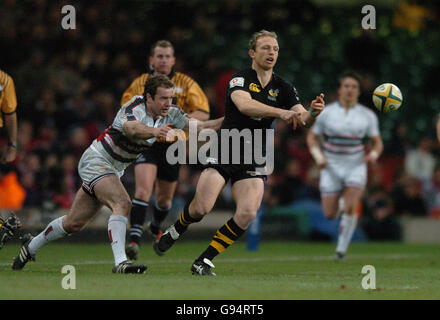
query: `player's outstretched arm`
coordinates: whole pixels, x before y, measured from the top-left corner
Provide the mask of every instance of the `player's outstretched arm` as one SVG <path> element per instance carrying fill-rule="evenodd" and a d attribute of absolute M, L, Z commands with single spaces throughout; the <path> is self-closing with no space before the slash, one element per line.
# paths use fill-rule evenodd
<path fill-rule="evenodd" d="M 237 90 L 231 93 L 231 98 L 233 102 L 237 107 L 241 113 L 251 117 L 268 117 L 281 118 L 285 110 L 269 106 L 253 99 L 252 98 L 249 92 L 244 91 L 240 90 Z"/>
<path fill-rule="evenodd" d="M 207 121 L 209 118 L 209 113 L 203 111 L 197 110 L 188 114 L 188 117 L 203 121 Z"/>
<path fill-rule="evenodd" d="M 199 120 L 194 118 L 190 118 L 186 125 L 185 124 L 184 130 L 188 130 L 189 128 L 190 122 L 196 123 L 197 127 L 197 131 L 199 131 L 203 129 L 212 129 L 216 131 L 220 129 L 224 119 L 224 117 L 223 117 L 216 119 L 212 120 L 202 121 Z"/>
<path fill-rule="evenodd" d="M 173 124 L 166 124 L 158 128 L 150 127 L 146 126 L 139 121 L 128 121 L 123 124 L 123 130 L 128 136 L 140 139 L 148 139 L 153 137 L 162 138 L 166 138 L 170 130 L 173 130 Z"/>

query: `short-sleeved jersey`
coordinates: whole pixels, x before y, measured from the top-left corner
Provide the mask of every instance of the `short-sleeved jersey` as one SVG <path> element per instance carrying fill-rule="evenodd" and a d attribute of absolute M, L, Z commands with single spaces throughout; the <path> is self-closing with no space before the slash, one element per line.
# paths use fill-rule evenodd
<path fill-rule="evenodd" d="M 337 101 L 326 106 L 326 107 L 317 119 L 312 128 L 313 132 L 318 135 L 322 135 L 324 139 L 323 148 L 325 155 L 329 158 L 339 158 L 342 156 L 348 160 L 362 161 L 364 156 L 364 142 L 366 137 L 375 137 L 380 135 L 377 116 L 372 110 L 360 104 L 357 104 L 347 110 Z"/>
<path fill-rule="evenodd" d="M 243 129 L 247 128 L 254 129 L 269 129 L 274 119 L 273 117 L 261 118 L 251 117 L 240 112 L 236 105 L 232 102 L 231 93 L 237 90 L 242 90 L 250 93 L 252 99 L 256 100 L 264 104 L 274 107 L 288 110 L 300 102 L 296 88 L 286 81 L 274 73 L 269 83 L 263 89 L 258 79 L 256 71 L 250 68 L 234 74 L 229 82 L 226 92 L 225 109 L 225 118 L 221 128 L 232 129 L 232 128 Z"/>
<path fill-rule="evenodd" d="M 168 76 L 175 85 L 175 99 L 173 103 L 179 106 L 184 112 L 188 114 L 195 111 L 202 111 L 209 114 L 210 110 L 208 99 L 198 84 L 190 77 L 182 73 L 174 71 Z M 128 89 L 124 93 L 121 100 L 121 105 L 125 104 L 128 101 L 134 96 L 139 95 L 143 95 L 144 91 L 145 83 L 151 73 L 144 73 L 133 81 Z"/>
<path fill-rule="evenodd" d="M 229 155 L 240 153 L 241 159 L 249 158 L 249 152 L 253 152 L 252 159 L 255 160 L 256 150 L 261 150 L 261 156 L 266 157 L 266 137 L 267 131 L 271 126 L 275 118 L 271 117 L 258 118 L 249 116 L 241 112 L 231 99 L 231 94 L 238 89 L 249 93 L 253 99 L 269 106 L 289 110 L 295 105 L 300 103 L 297 91 L 292 85 L 274 73 L 269 83 L 263 88 L 254 69 L 249 68 L 241 71 L 233 75 L 230 80 L 226 91 L 225 108 L 225 118 L 222 124 L 219 134 L 223 134 L 226 128 L 232 134 L 232 130 L 236 129 L 241 133 L 250 132 L 252 141 L 248 140 L 244 137 L 240 142 L 239 149 L 233 146 L 233 142 L 229 144 Z M 260 139 L 256 134 L 258 129 L 261 133 Z M 218 149 L 225 148 L 220 144 Z M 252 151 L 247 147 L 252 146 Z M 230 158 L 229 161 L 235 161 Z M 223 139 L 220 137 L 219 142 Z"/>
<path fill-rule="evenodd" d="M 0 69 L 0 107 L 1 111 L 0 116 L 0 127 L 4 126 L 3 125 L 3 121 L 2 114 L 10 114 L 15 112 L 17 105 L 17 101 L 13 79 L 7 74 Z"/>
<path fill-rule="evenodd" d="M 156 136 L 145 140 L 127 136 L 123 130 L 123 126 L 126 121 L 139 121 L 149 127 L 160 127 L 168 123 L 173 124 L 175 128 L 182 129 L 186 126 L 188 119 L 187 114 L 177 107 L 170 107 L 166 116 L 160 116 L 155 120 L 146 110 L 145 99 L 141 96 L 135 96 L 130 100 L 124 104 L 118 112 L 111 126 L 104 131 L 93 143 L 99 150 L 103 148 L 113 159 L 123 163 L 130 163 L 136 159 L 141 153 L 147 151 L 150 146 L 156 141 Z"/>

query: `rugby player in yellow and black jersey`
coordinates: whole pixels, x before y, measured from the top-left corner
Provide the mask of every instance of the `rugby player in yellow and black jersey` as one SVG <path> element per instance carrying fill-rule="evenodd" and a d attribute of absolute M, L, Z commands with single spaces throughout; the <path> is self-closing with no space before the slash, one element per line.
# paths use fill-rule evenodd
<path fill-rule="evenodd" d="M 324 97 L 322 93 L 311 102 L 308 112 L 300 102 L 295 88 L 272 72 L 278 57 L 279 48 L 276 33 L 263 30 L 252 35 L 249 45 L 249 55 L 253 61 L 251 67 L 232 76 L 226 94 L 225 118 L 221 128 L 226 129 L 239 131 L 261 129 L 263 138 L 276 117 L 291 124 L 295 130 L 298 123 L 303 126 L 310 127 L 324 108 Z M 255 160 L 249 164 L 240 159 L 240 163 L 234 164 L 229 157 L 227 164 L 222 157 L 225 152 L 222 152 L 216 162 L 214 157 L 211 164 L 202 172 L 197 185 L 194 199 L 186 204 L 180 218 L 166 230 L 160 239 L 153 247 L 158 255 L 163 255 L 187 229 L 190 224 L 201 221 L 204 216 L 211 211 L 219 195 L 227 182 L 231 180 L 233 198 L 236 204 L 236 209 L 233 217 L 218 229 L 207 249 L 192 263 L 191 270 L 192 274 L 216 276 L 210 269 L 214 267 L 212 260 L 236 241 L 245 232 L 249 225 L 255 218 L 263 197 L 265 173 Z M 239 150 L 233 152 L 240 152 L 242 156 L 246 154 L 245 143 L 254 145 L 259 142 L 255 134 L 251 142 L 244 137 Z M 266 146 L 264 138 L 259 148 L 263 152 Z"/>
<path fill-rule="evenodd" d="M 135 163 L 135 174 L 136 184 L 134 197 L 132 201 L 132 209 L 130 215 L 130 239 L 126 252 L 130 259 L 136 259 L 143 231 L 143 226 L 154 186 L 156 203 L 153 207 L 153 215 L 152 220 L 147 230 L 159 239 L 162 232 L 159 225 L 165 218 L 171 206 L 176 187 L 179 174 L 180 164 L 171 165 L 166 160 L 166 150 L 170 144 L 163 142 L 155 142 L 150 149 L 139 157 Z M 121 106 L 136 95 L 143 95 L 145 83 L 151 74 L 163 74 L 168 76 L 175 85 L 175 98 L 172 103 L 181 108 L 189 117 L 204 121 L 209 119 L 210 109 L 208 99 L 196 81 L 184 74 L 173 70 L 175 62 L 174 49 L 171 43 L 165 40 L 160 40 L 151 47 L 149 61 L 151 72 L 143 74 L 134 80 L 130 86 L 124 93 L 121 100 Z"/>

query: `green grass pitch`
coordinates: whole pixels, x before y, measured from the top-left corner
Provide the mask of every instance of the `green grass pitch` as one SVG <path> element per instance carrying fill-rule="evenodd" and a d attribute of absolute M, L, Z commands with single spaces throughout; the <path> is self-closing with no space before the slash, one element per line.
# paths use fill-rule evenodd
<path fill-rule="evenodd" d="M 239 241 L 214 260 L 216 277 L 201 277 L 192 275 L 189 270 L 193 261 L 206 247 L 209 241 L 182 241 L 176 244 L 164 257 L 156 257 L 149 242 L 142 245 L 139 261 L 149 266 L 145 275 L 130 275 L 112 274 L 112 251 L 108 243 L 51 243 L 38 252 L 37 262 L 31 262 L 21 271 L 11 271 L 10 265 L 19 248 L 18 244 L 8 244 L 0 252 L 0 299 L 110 299 L 199 300 L 210 299 L 255 300 L 328 299 L 440 299 L 440 245 L 395 244 L 385 243 L 351 244 L 346 261 L 335 261 L 333 253 L 336 244 L 330 243 L 277 242 L 261 242 L 259 252 L 250 252 L 246 250 L 244 241 Z M 373 265 L 376 271 L 376 290 L 363 290 L 361 283 L 364 276 L 361 272 L 363 265 Z M 61 270 L 64 265 L 73 265 L 76 271 L 76 290 L 64 290 L 61 285 L 64 275 Z"/>

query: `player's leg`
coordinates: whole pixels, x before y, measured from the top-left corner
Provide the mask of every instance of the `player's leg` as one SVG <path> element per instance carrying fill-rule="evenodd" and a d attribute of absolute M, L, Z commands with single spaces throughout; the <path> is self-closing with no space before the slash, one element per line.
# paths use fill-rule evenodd
<path fill-rule="evenodd" d="M 336 250 L 338 259 L 344 257 L 353 234 L 356 228 L 357 222 L 357 216 L 355 213 L 356 208 L 361 199 L 367 178 L 367 168 L 365 162 L 350 164 L 349 162 L 344 169 L 345 172 L 344 177 L 344 185 L 345 187 L 343 195 L 343 213 L 341 217 L 340 227 L 337 247 Z"/>
<path fill-rule="evenodd" d="M 235 182 L 232 186 L 232 193 L 236 206 L 236 210 L 234 216 L 221 227 L 217 231 L 213 237 L 211 242 L 207 249 L 196 259 L 192 266 L 191 270 L 193 274 L 208 275 L 215 275 L 210 270 L 213 266 L 212 261 L 216 256 L 225 250 L 243 235 L 252 221 L 256 218 L 258 208 L 260 207 L 264 192 L 264 180 L 260 178 L 247 178 Z"/>
<path fill-rule="evenodd" d="M 173 198 L 177 185 L 177 180 L 173 181 L 170 181 L 158 178 L 156 181 L 155 192 L 156 201 L 155 205 L 153 209 L 153 215 L 151 223 L 149 226 L 150 231 L 158 240 L 162 234 L 160 226 L 168 214 L 171 207 Z"/>
<path fill-rule="evenodd" d="M 169 228 L 165 232 L 162 236 L 159 241 L 155 242 L 154 249 L 158 255 L 163 255 L 186 230 L 190 224 L 201 221 L 204 216 L 211 211 L 219 195 L 226 183 L 227 179 L 215 169 L 211 168 L 207 168 L 202 172 L 196 187 L 196 192 L 193 200 L 186 204 L 178 220 Z"/>
<path fill-rule="evenodd" d="M 71 208 L 68 214 L 58 218 L 49 223 L 47 227 L 39 234 L 35 237 L 25 239 L 24 243 L 12 266 L 13 270 L 21 270 L 29 260 L 35 260 L 35 256 L 38 250 L 48 243 L 73 233 L 78 232 L 84 228 L 85 226 L 93 217 L 101 206 L 98 200 L 89 195 L 80 187 L 76 195 Z"/>
<path fill-rule="evenodd" d="M 358 204 L 361 199 L 363 192 L 363 187 L 346 187 L 343 194 L 343 212 L 340 223 L 338 241 L 336 251 L 338 258 L 343 258 L 345 255 L 352 237 L 357 225 L 358 216 L 355 212 Z"/>
<path fill-rule="evenodd" d="M 340 192 L 335 192 L 333 193 L 321 193 L 321 199 L 322 207 L 324 214 L 325 217 L 330 220 L 337 218 L 342 209 L 340 205 Z"/>
<path fill-rule="evenodd" d="M 145 265 L 132 265 L 129 263 L 125 253 L 125 248 L 126 228 L 128 221 L 128 217 L 130 213 L 131 205 L 130 197 L 118 177 L 112 174 L 106 176 L 97 183 L 94 187 L 94 193 L 99 201 L 111 209 L 112 213 L 109 219 L 108 226 L 108 233 L 114 257 L 115 265 L 112 272 L 123 273 L 143 273 L 146 269 Z"/>
<path fill-rule="evenodd" d="M 143 226 L 147 212 L 150 200 L 153 190 L 157 172 L 157 164 L 140 162 L 135 165 L 134 171 L 135 173 L 135 192 L 130 213 L 129 243 L 126 249 L 126 252 L 130 259 L 137 259 L 137 256 L 141 239 L 143 232 Z M 144 159 L 142 155 L 139 159 Z"/>

